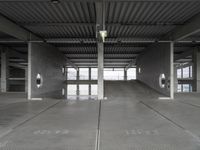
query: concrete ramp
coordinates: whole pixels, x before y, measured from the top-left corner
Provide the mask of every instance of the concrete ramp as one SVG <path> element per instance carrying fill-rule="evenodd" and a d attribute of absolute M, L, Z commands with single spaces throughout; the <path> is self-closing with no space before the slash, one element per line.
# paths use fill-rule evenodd
<path fill-rule="evenodd" d="M 163 95 L 157 92 L 151 88 L 140 82 L 135 80 L 136 81 L 105 81 L 105 95 L 108 99 L 117 98 L 128 98 L 132 99 L 134 97 L 140 97 L 140 96 L 145 94 L 146 95 L 153 96 L 158 98 L 159 96 L 163 96 Z"/>

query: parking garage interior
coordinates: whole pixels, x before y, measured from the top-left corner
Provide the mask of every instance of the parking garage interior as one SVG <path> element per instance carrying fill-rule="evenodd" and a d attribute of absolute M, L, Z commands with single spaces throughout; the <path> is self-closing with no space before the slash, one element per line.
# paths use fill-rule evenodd
<path fill-rule="evenodd" d="M 200 122 L 199 118 L 200 112 L 200 0 L 194 0 L 0 0 L 0 90 L 0 150 L 137 150 L 200 150 Z"/>

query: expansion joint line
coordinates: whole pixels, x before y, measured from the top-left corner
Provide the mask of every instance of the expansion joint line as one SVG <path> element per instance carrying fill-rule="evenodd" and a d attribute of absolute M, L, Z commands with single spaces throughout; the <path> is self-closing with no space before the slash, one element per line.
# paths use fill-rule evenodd
<path fill-rule="evenodd" d="M 2 137 L 6 136 L 12 132 L 17 128 L 32 120 L 40 115 L 53 107 L 60 103 L 62 101 L 59 101 L 55 103 L 42 110 L 36 114 L 29 118 L 23 121 L 12 128 L 8 130 L 4 133 L 0 134 L 0 138 L 4 138 Z"/>
<path fill-rule="evenodd" d="M 97 126 L 96 137 L 95 146 L 95 150 L 99 150 L 100 146 L 100 127 L 101 113 L 101 100 L 99 101 L 99 105 L 98 118 Z"/>
<path fill-rule="evenodd" d="M 155 112 L 159 115 L 167 120 L 173 124 L 181 129 L 185 132 L 190 136 L 191 136 L 198 142 L 200 142 L 200 140 L 199 136 L 198 136 L 190 131 L 186 129 L 182 126 L 177 123 L 166 116 L 164 115 L 160 112 L 147 104 L 142 101 L 139 102 L 148 108 Z"/>

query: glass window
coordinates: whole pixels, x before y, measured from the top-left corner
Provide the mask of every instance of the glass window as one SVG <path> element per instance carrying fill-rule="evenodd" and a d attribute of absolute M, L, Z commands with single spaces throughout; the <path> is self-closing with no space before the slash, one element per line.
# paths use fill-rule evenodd
<path fill-rule="evenodd" d="M 192 85 L 190 84 L 178 84 L 177 92 L 192 92 Z"/>
<path fill-rule="evenodd" d="M 177 69 L 177 78 L 182 78 L 182 74 L 181 76 L 182 72 L 181 74 L 181 69 Z"/>
<path fill-rule="evenodd" d="M 77 72 L 74 68 L 68 68 L 67 71 L 67 79 L 70 80 L 76 80 Z"/>
<path fill-rule="evenodd" d="M 127 80 L 135 80 L 136 78 L 136 68 L 129 68 L 127 71 Z"/>
<path fill-rule="evenodd" d="M 190 78 L 194 77 L 193 76 L 192 72 L 193 70 L 192 71 L 192 66 L 190 66 Z"/>
<path fill-rule="evenodd" d="M 77 85 L 75 84 L 68 84 L 67 87 L 67 95 L 77 95 L 77 92 L 76 94 L 77 90 Z"/>
<path fill-rule="evenodd" d="M 184 69 L 183 67 L 183 78 L 189 78 L 189 67 L 185 67 Z"/>
<path fill-rule="evenodd" d="M 89 95 L 89 85 L 87 84 L 83 84 L 79 85 L 79 95 Z"/>
<path fill-rule="evenodd" d="M 104 71 L 104 79 L 107 80 L 124 80 L 124 68 L 105 68 Z"/>
<path fill-rule="evenodd" d="M 184 84 L 182 85 L 183 87 L 183 92 L 190 92 L 190 85 L 188 84 Z"/>
<path fill-rule="evenodd" d="M 92 84 L 91 87 L 91 95 L 97 95 L 97 84 Z"/>
<path fill-rule="evenodd" d="M 79 68 L 79 79 L 82 80 L 89 80 L 89 68 Z"/>
<path fill-rule="evenodd" d="M 178 92 L 182 92 L 182 84 L 178 84 L 177 91 Z"/>
<path fill-rule="evenodd" d="M 97 80 L 98 73 L 98 69 L 96 68 L 91 68 L 91 80 Z"/>
<path fill-rule="evenodd" d="M 190 92 L 192 92 L 192 84 L 190 84 Z"/>
<path fill-rule="evenodd" d="M 177 92 L 182 92 L 182 86 L 183 85 L 179 84 L 178 83 Z"/>

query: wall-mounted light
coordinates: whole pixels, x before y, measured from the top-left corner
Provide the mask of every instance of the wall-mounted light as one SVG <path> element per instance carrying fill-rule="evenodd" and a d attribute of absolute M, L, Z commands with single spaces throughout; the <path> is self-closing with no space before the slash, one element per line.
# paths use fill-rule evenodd
<path fill-rule="evenodd" d="M 66 71 L 66 69 L 64 65 L 61 70 L 62 70 L 62 74 L 65 75 Z"/>
<path fill-rule="evenodd" d="M 162 73 L 161 75 L 160 73 L 159 80 L 159 84 L 161 88 L 165 88 L 166 84 L 166 78 L 164 73 Z"/>
<path fill-rule="evenodd" d="M 66 89 L 62 88 L 62 93 L 63 97 L 65 94 L 65 90 Z"/>
<path fill-rule="evenodd" d="M 43 84 L 43 79 L 41 75 L 41 74 L 38 73 L 36 77 L 36 84 L 37 88 L 40 88 Z"/>
<path fill-rule="evenodd" d="M 101 30 L 103 31 L 99 31 L 100 36 L 101 34 L 102 40 L 104 43 L 105 41 L 105 37 L 107 37 L 107 31 L 105 30 Z"/>

